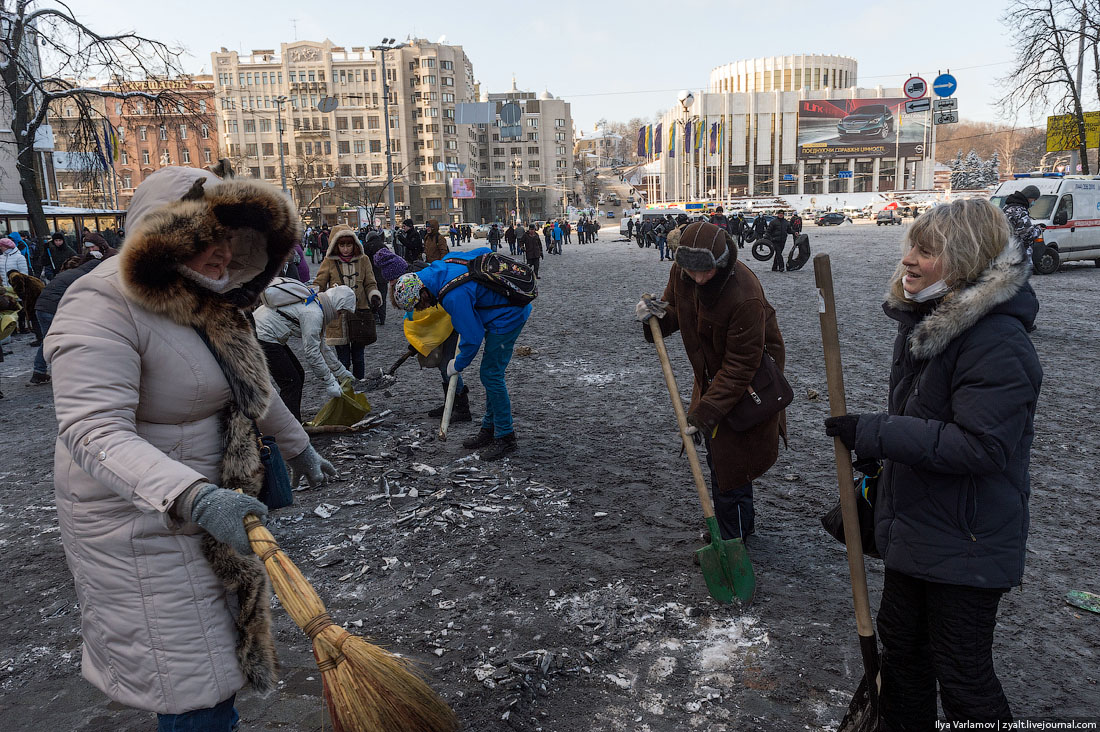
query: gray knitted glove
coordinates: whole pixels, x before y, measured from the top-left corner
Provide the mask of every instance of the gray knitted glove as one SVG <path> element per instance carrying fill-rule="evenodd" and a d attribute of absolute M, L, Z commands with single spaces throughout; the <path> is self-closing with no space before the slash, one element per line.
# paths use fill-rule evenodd
<path fill-rule="evenodd" d="M 286 460 L 291 470 L 290 478 L 292 488 L 296 488 L 304 475 L 310 488 L 315 488 L 327 482 L 328 478 L 335 478 L 338 474 L 332 463 L 321 457 L 310 444 L 304 451 L 297 456 Z"/>
<path fill-rule="evenodd" d="M 268 512 L 267 506 L 255 498 L 210 484 L 204 484 L 195 492 L 191 505 L 191 520 L 205 530 L 218 541 L 231 545 L 239 554 L 246 555 L 253 553 L 242 521 L 249 514 L 253 514 L 262 519 Z"/>

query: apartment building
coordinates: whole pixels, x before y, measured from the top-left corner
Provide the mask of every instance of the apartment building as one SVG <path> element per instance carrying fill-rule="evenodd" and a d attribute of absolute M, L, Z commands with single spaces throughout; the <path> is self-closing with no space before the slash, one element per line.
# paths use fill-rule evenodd
<path fill-rule="evenodd" d="M 448 174 L 437 165 L 468 166 L 477 150 L 471 128 L 455 124 L 455 104 L 473 100 L 476 92 L 472 66 L 461 47 L 413 39 L 385 52 L 361 47 L 344 48 L 329 41 L 283 43 L 278 50 L 255 50 L 247 56 L 223 49 L 212 54 L 220 140 L 229 157 L 243 174 L 281 184 L 285 164 L 286 186 L 306 219 L 313 223 L 344 221 L 355 206 L 387 206 L 386 134 L 389 130 L 397 218 L 465 220 L 467 203 L 449 197 Z M 389 90 L 389 120 L 385 119 L 383 95 Z M 282 161 L 279 154 L 279 121 L 283 121 Z"/>
<path fill-rule="evenodd" d="M 75 99 L 61 99 L 50 106 L 49 120 L 55 131 L 58 150 L 55 167 L 60 205 L 127 209 L 137 186 L 157 169 L 170 166 L 205 168 L 215 165 L 220 160 L 212 76 L 202 76 L 124 81 L 103 85 L 102 89 L 124 92 L 140 92 L 156 95 L 170 90 L 178 98 L 179 104 L 159 103 L 147 98 L 114 99 L 90 94 L 83 100 L 95 120 L 106 120 L 117 136 L 117 153 L 109 148 L 104 135 L 104 124 L 95 123 L 96 140 L 86 139 L 86 131 L 80 131 L 81 114 Z"/>
<path fill-rule="evenodd" d="M 540 220 L 564 214 L 573 178 L 572 159 L 574 139 L 570 104 L 546 91 L 538 94 L 518 89 L 514 78 L 512 89 L 506 92 L 486 94 L 485 100 L 496 105 L 496 118 L 492 124 L 477 124 L 478 219 L 486 222 L 510 220 L 519 204 L 518 218 L 522 221 Z M 501 109 L 510 102 L 518 105 L 522 113 L 518 125 L 519 137 L 507 137 L 506 125 L 500 118 Z"/>

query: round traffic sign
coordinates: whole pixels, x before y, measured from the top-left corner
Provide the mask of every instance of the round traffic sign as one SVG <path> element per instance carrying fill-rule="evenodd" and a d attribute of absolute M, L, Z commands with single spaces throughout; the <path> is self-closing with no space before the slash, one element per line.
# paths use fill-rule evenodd
<path fill-rule="evenodd" d="M 334 96 L 325 96 L 327 97 L 322 97 L 316 105 L 317 109 L 323 113 L 328 113 L 334 111 L 338 106 L 338 98 Z"/>
<path fill-rule="evenodd" d="M 502 106 L 500 113 L 501 120 L 507 125 L 516 125 L 520 120 L 522 115 L 522 111 L 519 105 L 513 102 L 508 102 Z"/>
<path fill-rule="evenodd" d="M 949 97 L 957 90 L 957 80 L 953 75 L 946 73 L 937 76 L 933 83 L 933 91 L 940 97 Z"/>
<path fill-rule="evenodd" d="M 915 76 L 908 79 L 903 86 L 903 91 L 907 98 L 912 99 L 918 99 L 924 96 L 927 92 L 927 82 L 919 76 Z"/>

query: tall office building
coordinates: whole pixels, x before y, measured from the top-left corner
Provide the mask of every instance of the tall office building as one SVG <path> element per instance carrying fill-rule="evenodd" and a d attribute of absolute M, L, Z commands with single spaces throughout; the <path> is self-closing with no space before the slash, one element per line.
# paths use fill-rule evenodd
<path fill-rule="evenodd" d="M 285 165 L 287 187 L 306 218 L 314 223 L 350 220 L 346 212 L 358 206 L 386 205 L 387 167 L 385 149 L 387 124 L 389 128 L 397 217 L 437 218 L 442 221 L 466 219 L 465 202 L 451 198 L 447 172 L 436 169 L 438 163 L 469 166 L 477 151 L 472 128 L 455 124 L 455 104 L 477 98 L 472 66 L 462 47 L 411 39 L 399 47 L 383 52 L 356 46 L 348 49 L 328 41 L 283 43 L 278 50 L 255 50 L 247 56 L 223 49 L 212 54 L 222 147 L 244 174 L 281 184 L 281 165 Z M 383 89 L 389 90 L 389 120 L 384 120 Z M 279 153 L 278 119 L 283 119 L 282 162 Z M 334 110 L 322 112 L 321 101 L 336 99 Z M 382 52 L 386 56 L 384 85 Z"/>

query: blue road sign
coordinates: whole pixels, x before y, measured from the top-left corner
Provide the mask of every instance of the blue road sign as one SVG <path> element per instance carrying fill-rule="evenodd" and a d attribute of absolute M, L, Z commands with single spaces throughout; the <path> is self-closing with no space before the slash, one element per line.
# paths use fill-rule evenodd
<path fill-rule="evenodd" d="M 937 96 L 944 97 L 951 97 L 957 88 L 957 80 L 953 75 L 944 73 L 936 77 L 933 83 L 933 90 Z"/>
<path fill-rule="evenodd" d="M 783 180 L 786 181 L 791 181 L 795 180 L 795 176 L 792 174 L 784 174 L 783 176 Z"/>
<path fill-rule="evenodd" d="M 837 174 L 838 179 L 849 179 L 853 177 L 853 171 L 849 170 L 840 170 Z"/>

